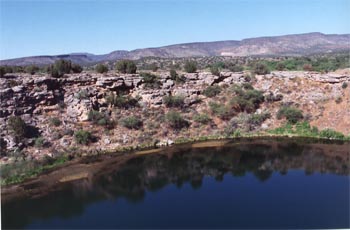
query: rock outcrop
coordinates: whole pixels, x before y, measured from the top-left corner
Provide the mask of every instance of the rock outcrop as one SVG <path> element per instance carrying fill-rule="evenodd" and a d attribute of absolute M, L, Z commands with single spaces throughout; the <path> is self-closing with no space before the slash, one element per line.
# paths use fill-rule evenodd
<path fill-rule="evenodd" d="M 1 136 L 7 143 L 7 147 L 13 148 L 17 145 L 12 140 L 6 124 L 9 117 L 15 115 L 25 117 L 30 124 L 39 128 L 40 132 L 48 136 L 53 136 L 47 121 L 53 114 L 59 115 L 66 129 L 76 129 L 76 124 L 80 122 L 87 122 L 89 110 L 109 111 L 109 114 L 114 113 L 106 102 L 106 96 L 111 93 L 125 94 L 140 98 L 139 104 L 145 109 L 164 107 L 163 98 L 167 95 L 180 95 L 184 97 L 186 106 L 190 106 L 201 100 L 205 102 L 208 98 L 203 95 L 202 91 L 207 87 L 216 84 L 223 87 L 246 82 L 253 80 L 244 73 L 222 72 L 218 77 L 208 72 L 190 73 L 184 73 L 184 82 L 178 83 L 170 77 L 169 73 L 159 73 L 159 79 L 160 84 L 158 88 L 152 89 L 145 87 L 143 78 L 137 74 L 122 75 L 114 74 L 100 74 L 84 72 L 79 74 L 70 74 L 60 78 L 55 78 L 45 75 L 9 74 L 0 79 L 0 94 L 1 98 L 0 105 L 0 120 Z M 263 91 L 273 99 L 282 103 L 290 102 L 297 103 L 308 112 L 317 111 L 314 117 L 321 116 L 323 111 L 316 103 L 340 97 L 345 94 L 341 87 L 344 82 L 350 82 L 350 75 L 333 73 L 323 74 L 313 72 L 287 71 L 278 71 L 265 75 L 255 75 L 254 86 Z M 69 146 L 71 141 L 60 137 L 56 137 L 58 145 Z M 106 137 L 104 142 L 107 146 L 111 141 Z M 350 133 L 350 127 L 346 128 Z M 347 106 L 350 102 L 345 102 Z M 269 123 L 269 127 L 274 125 Z"/>

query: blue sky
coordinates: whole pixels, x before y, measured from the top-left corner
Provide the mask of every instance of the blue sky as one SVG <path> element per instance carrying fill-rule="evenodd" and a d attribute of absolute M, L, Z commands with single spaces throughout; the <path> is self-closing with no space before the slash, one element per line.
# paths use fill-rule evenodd
<path fill-rule="evenodd" d="M 169 0 L 158 1 L 142 0 L 117 1 L 99 0 L 61 0 L 33 1 L 0 0 L 0 59 L 4 59 L 36 55 L 49 55 L 79 52 L 86 52 L 98 54 L 108 53 L 114 50 L 130 50 L 138 48 L 154 47 L 179 43 L 203 41 L 230 40 L 238 40 L 253 37 L 313 32 L 334 33 L 339 34 L 350 33 L 350 0 L 233 0 L 229 1 L 213 0 L 194 0 L 190 1 L 180 0 L 175 1 Z"/>

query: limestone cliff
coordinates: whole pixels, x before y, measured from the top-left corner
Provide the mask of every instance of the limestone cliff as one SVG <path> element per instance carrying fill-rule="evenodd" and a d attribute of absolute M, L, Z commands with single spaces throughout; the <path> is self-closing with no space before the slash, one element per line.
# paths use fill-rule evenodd
<path fill-rule="evenodd" d="M 323 74 L 312 72 L 280 71 L 265 75 L 250 76 L 243 72 L 221 72 L 218 77 L 207 72 L 191 73 L 184 73 L 181 82 L 171 78 L 168 72 L 158 72 L 157 87 L 149 87 L 145 79 L 138 74 L 128 75 L 121 75 L 112 73 L 102 74 L 87 72 L 66 75 L 61 78 L 53 78 L 47 75 L 8 74 L 0 79 L 1 108 L 0 115 L 1 140 L 6 143 L 6 151 L 12 151 L 16 149 L 22 149 L 26 157 L 39 158 L 46 154 L 54 155 L 64 151 L 78 152 L 77 149 L 112 149 L 120 146 L 151 142 L 155 140 L 172 141 L 180 137 L 185 138 L 204 135 L 221 135 L 232 123 L 232 119 L 243 118 L 248 114 L 244 112 L 232 114 L 226 119 L 216 116 L 211 110 L 209 104 L 213 102 L 225 104 L 233 95 L 230 89 L 235 84 L 240 85 L 248 82 L 256 89 L 263 91 L 265 99 L 253 113 L 258 114 L 267 112 L 271 115 L 263 123 L 246 130 L 246 132 L 267 130 L 280 126 L 284 121 L 276 118 L 277 112 L 282 105 L 292 105 L 302 110 L 305 119 L 320 129 L 331 128 L 347 135 L 350 133 L 350 87 L 344 87 L 350 80 L 349 72 L 345 71 Z M 30 137 L 22 142 L 15 141 L 8 127 L 9 116 L 19 116 L 29 125 L 37 130 L 37 136 L 42 136 L 47 144 L 46 147 L 38 147 L 34 145 L 35 138 Z M 174 129 L 165 122 L 165 114 L 172 109 L 181 113 L 188 122 L 188 127 L 181 129 Z M 117 107 L 108 102 L 108 95 L 127 95 L 138 100 L 137 106 L 127 107 Z M 95 136 L 95 141 L 88 146 L 83 146 L 76 143 L 72 134 L 79 129 L 89 130 Z M 113 127 L 98 125 L 88 120 L 88 113 L 93 110 L 105 114 L 113 121 Z M 137 115 L 142 122 L 142 127 L 138 129 L 130 129 L 122 125 L 120 119 Z M 180 108 L 168 108 L 164 103 L 164 96 L 177 95 L 183 97 L 184 101 Z M 219 94 L 213 97 L 204 96 L 203 92 L 207 86 L 218 85 L 222 90 Z M 210 121 L 204 124 L 192 119 L 199 114 L 209 115 Z M 56 126 L 52 124 L 52 117 L 61 122 Z M 8 160 L 7 156 L 3 155 L 2 160 Z M 278 99 L 274 100 L 266 100 L 267 97 Z"/>

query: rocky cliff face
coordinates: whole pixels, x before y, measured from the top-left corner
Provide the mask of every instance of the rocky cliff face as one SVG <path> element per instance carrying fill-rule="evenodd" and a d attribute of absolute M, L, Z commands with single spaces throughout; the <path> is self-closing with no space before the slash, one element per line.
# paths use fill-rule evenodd
<path fill-rule="evenodd" d="M 350 83 L 350 76 L 348 72 L 323 74 L 310 72 L 273 72 L 267 75 L 258 75 L 252 78 L 245 73 L 221 72 L 219 77 L 206 72 L 184 74 L 183 82 L 179 83 L 172 79 L 168 72 L 159 73 L 159 86 L 155 89 L 146 86 L 145 79 L 138 75 L 99 74 L 87 72 L 77 74 L 70 74 L 58 79 L 43 75 L 12 74 L 0 79 L 0 88 L 1 102 L 0 121 L 1 137 L 6 143 L 8 151 L 20 148 L 24 150 L 26 156 L 37 158 L 45 154 L 53 155 L 61 151 L 70 151 L 78 146 L 82 149 L 111 149 L 121 146 L 148 142 L 156 140 L 173 140 L 179 137 L 187 137 L 219 134 L 229 125 L 229 121 L 217 117 L 209 110 L 209 101 L 226 103 L 230 98 L 230 86 L 250 81 L 255 88 L 263 91 L 265 95 L 284 95 L 274 102 L 264 102 L 255 113 L 269 112 L 272 116 L 255 129 L 264 130 L 279 126 L 283 121 L 276 119 L 276 113 L 282 104 L 293 104 L 302 110 L 311 123 L 321 128 L 332 128 L 346 134 L 350 134 L 350 87 L 342 88 L 344 82 Z M 40 136 L 44 137 L 48 144 L 46 148 L 35 147 L 33 138 L 28 140 L 23 144 L 15 142 L 8 128 L 8 118 L 14 115 L 21 116 L 26 123 L 36 128 Z M 170 110 L 178 110 L 191 123 L 187 129 L 173 130 L 165 123 L 164 114 Z M 107 102 L 107 98 L 111 93 L 128 95 L 138 99 L 138 106 L 133 108 L 116 108 Z M 108 115 L 115 123 L 112 129 L 94 124 L 88 120 L 88 112 L 94 110 Z M 86 147 L 77 144 L 74 140 L 72 133 L 80 129 L 90 130 L 96 138 L 95 142 Z M 128 129 L 117 123 L 121 118 L 136 116 L 142 120 L 143 124 L 141 130 Z M 184 97 L 184 105 L 180 108 L 167 108 L 164 104 L 165 95 L 178 95 Z M 219 95 L 213 98 L 209 98 L 203 95 L 203 90 L 212 85 L 219 85 L 223 90 Z M 207 124 L 200 124 L 191 120 L 195 114 L 207 114 L 213 119 Z M 58 119 L 61 123 L 57 126 L 52 125 L 52 118 Z"/>

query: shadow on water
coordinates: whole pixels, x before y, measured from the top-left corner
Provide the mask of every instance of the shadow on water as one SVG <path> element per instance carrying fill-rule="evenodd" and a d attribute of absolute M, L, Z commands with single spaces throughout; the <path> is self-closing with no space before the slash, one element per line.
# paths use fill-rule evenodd
<path fill-rule="evenodd" d="M 59 217 L 63 219 L 69 219 L 82 214 L 88 205 L 99 201 L 123 198 L 132 203 L 142 203 L 148 191 L 156 192 L 168 185 L 173 184 L 178 188 L 182 188 L 187 182 L 194 189 L 201 189 L 203 178 L 208 176 L 214 178 L 216 182 L 221 182 L 226 174 L 239 178 L 244 178 L 247 174 L 251 174 L 262 183 L 268 182 L 274 172 L 287 176 L 289 170 L 303 170 L 307 176 L 315 172 L 349 176 L 349 151 L 344 150 L 340 151 L 334 151 L 344 143 L 330 144 L 293 141 L 253 140 L 255 141 L 245 141 L 241 143 L 231 142 L 223 146 L 213 147 L 193 148 L 189 145 L 177 146 L 170 151 L 147 155 L 137 155 L 115 170 L 108 169 L 106 174 L 100 174 L 91 179 L 81 180 L 62 184 L 58 189 L 38 198 L 24 198 L 2 204 L 2 228 L 24 228 L 36 220 L 42 220 Z"/>

